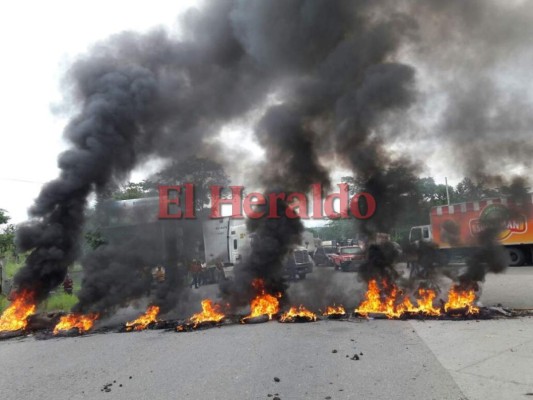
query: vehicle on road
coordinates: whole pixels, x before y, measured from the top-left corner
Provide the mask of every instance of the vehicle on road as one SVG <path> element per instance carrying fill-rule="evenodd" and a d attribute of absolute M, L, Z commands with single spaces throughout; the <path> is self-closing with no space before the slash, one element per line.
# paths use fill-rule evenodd
<path fill-rule="evenodd" d="M 329 266 L 333 266 L 334 264 L 332 260 L 332 256 L 336 254 L 338 250 L 336 246 L 321 246 L 316 248 L 313 254 L 313 259 L 316 265 Z"/>
<path fill-rule="evenodd" d="M 497 198 L 433 207 L 430 213 L 430 225 L 415 226 L 410 229 L 409 239 L 411 243 L 415 244 L 419 242 L 435 242 L 439 247 L 439 253 L 442 263 L 445 264 L 455 257 L 464 257 L 470 254 L 477 244 L 478 235 L 487 225 L 497 221 L 501 224 L 501 230 L 498 239 L 507 252 L 510 266 L 520 266 L 533 261 L 533 194 L 529 194 L 526 204 L 515 204 L 510 198 Z"/>
<path fill-rule="evenodd" d="M 237 220 L 230 217 L 208 220 L 203 223 L 204 246 L 206 263 L 208 266 L 217 263 L 224 264 L 225 279 L 232 279 L 233 275 L 233 268 L 243 263 L 246 258 L 252 255 L 252 240 L 258 240 L 253 233 L 248 232 L 246 225 L 242 220 Z M 308 273 L 313 271 L 314 263 L 309 254 L 308 250 L 303 246 L 295 246 L 287 255 L 283 262 L 283 269 L 282 273 L 284 277 L 295 277 L 299 279 L 305 279 Z"/>
<path fill-rule="evenodd" d="M 365 259 L 365 252 L 361 247 L 357 246 L 344 246 L 338 248 L 338 253 L 331 256 L 333 262 L 336 270 L 340 270 L 344 272 L 357 271 L 360 265 Z"/>
<path fill-rule="evenodd" d="M 314 263 L 309 254 L 307 250 L 303 247 L 299 246 L 291 251 L 286 257 L 284 261 L 284 267 L 282 273 L 283 277 L 293 280 L 298 279 L 305 279 L 307 275 L 313 271 Z"/>

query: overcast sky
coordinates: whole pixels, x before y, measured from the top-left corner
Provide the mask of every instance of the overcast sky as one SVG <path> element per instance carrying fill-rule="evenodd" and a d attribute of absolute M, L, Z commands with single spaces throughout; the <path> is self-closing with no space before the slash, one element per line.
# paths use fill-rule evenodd
<path fill-rule="evenodd" d="M 145 31 L 157 25 L 163 25 L 172 28 L 178 14 L 197 2 L 193 0 L 113 1 L 94 0 L 90 2 L 78 2 L 51 0 L 46 2 L 34 1 L 4 2 L 0 7 L 0 47 L 2 51 L 2 62 L 0 66 L 0 102 L 2 134 L 0 161 L 0 208 L 6 209 L 15 223 L 24 221 L 27 216 L 26 211 L 38 193 L 42 184 L 56 177 L 58 173 L 56 158 L 66 146 L 62 139 L 62 132 L 68 118 L 57 111 L 62 99 L 60 84 L 65 71 L 75 58 L 86 51 L 92 44 L 113 34 L 126 30 Z"/>
<path fill-rule="evenodd" d="M 4 2 L 0 9 L 0 44 L 2 51 L 2 62 L 0 66 L 0 102 L 2 134 L 2 142 L 0 160 L 0 208 L 6 209 L 15 223 L 24 221 L 27 217 L 26 211 L 38 193 L 42 184 L 58 176 L 57 156 L 66 146 L 62 139 L 62 131 L 69 117 L 60 111 L 62 96 L 60 85 L 62 76 L 78 55 L 85 53 L 91 45 L 113 34 L 126 30 L 145 31 L 160 25 L 176 31 L 175 23 L 178 15 L 191 6 L 201 6 L 201 2 L 193 0 L 113 1 L 94 0 L 90 2 L 79 2 L 52 0 L 45 2 L 34 1 Z M 430 159 L 428 153 L 438 152 L 440 144 L 433 142 L 427 144 L 428 157 L 424 156 L 428 166 L 423 174 L 434 176 L 439 183 L 444 183 L 444 176 L 448 176 L 453 185 L 461 177 L 447 159 Z M 249 127 L 227 127 L 222 130 L 221 141 L 243 147 L 242 135 L 249 136 Z M 132 176 L 132 180 L 141 179 L 144 173 L 140 168 Z M 336 172 L 333 181 L 342 176 L 343 172 Z"/>
<path fill-rule="evenodd" d="M 45 3 L 36 1 L 10 2 L 1 6 L 0 45 L 3 52 L 3 61 L 0 65 L 0 102 L 2 129 L 2 153 L 0 157 L 0 208 L 5 209 L 11 217 L 10 223 L 18 223 L 27 220 L 27 211 L 40 191 L 41 186 L 58 175 L 57 155 L 68 146 L 62 139 L 64 128 L 70 116 L 61 111 L 62 97 L 61 82 L 65 72 L 77 57 L 84 54 L 95 43 L 124 30 L 147 31 L 159 25 L 179 33 L 178 16 L 191 7 L 202 7 L 202 1 L 196 0 L 171 1 L 167 0 L 141 1 L 108 1 L 98 0 L 86 3 L 52 0 Z M 222 130 L 220 140 L 240 147 L 254 148 L 257 153 L 261 153 L 259 147 L 242 141 L 250 136 L 250 130 L 242 127 L 227 127 Z M 133 182 L 147 176 L 147 170 L 141 166 L 132 175 Z"/>

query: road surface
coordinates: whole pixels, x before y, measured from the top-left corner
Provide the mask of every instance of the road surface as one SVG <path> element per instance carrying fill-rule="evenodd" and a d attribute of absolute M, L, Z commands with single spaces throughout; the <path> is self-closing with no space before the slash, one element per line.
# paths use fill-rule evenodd
<path fill-rule="evenodd" d="M 31 337 L 0 342 L 0 393 L 2 399 L 243 399 L 442 399 L 527 399 L 533 391 L 533 317 L 509 320 L 475 321 L 390 321 L 386 320 L 326 321 L 304 324 L 283 324 L 276 322 L 254 325 L 234 325 L 197 332 L 180 333 L 156 331 L 96 334 L 75 338 L 56 338 L 48 340 L 37 340 Z M 532 287 L 533 268 L 511 269 L 506 276 L 489 277 L 483 291 L 484 302 L 505 303 L 522 308 L 533 307 L 533 295 L 527 289 Z M 307 282 L 299 282 L 290 287 L 293 297 L 301 296 L 304 286 L 314 288 L 321 279 L 343 283 L 349 288 L 354 287 L 355 275 L 322 271 Z M 204 287 L 195 292 L 200 297 L 216 288 Z"/>

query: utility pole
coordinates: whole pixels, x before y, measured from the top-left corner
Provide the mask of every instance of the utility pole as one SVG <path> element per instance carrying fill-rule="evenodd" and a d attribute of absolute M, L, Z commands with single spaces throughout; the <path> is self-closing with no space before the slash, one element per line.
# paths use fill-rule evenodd
<path fill-rule="evenodd" d="M 450 204 L 449 189 L 448 188 L 447 177 L 445 177 L 446 194 L 447 198 L 447 205 L 451 205 Z"/>

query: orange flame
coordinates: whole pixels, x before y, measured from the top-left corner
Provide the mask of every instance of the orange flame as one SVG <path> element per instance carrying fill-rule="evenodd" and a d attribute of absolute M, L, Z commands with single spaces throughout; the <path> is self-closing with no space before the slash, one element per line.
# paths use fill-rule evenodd
<path fill-rule="evenodd" d="M 355 311 L 361 315 L 366 316 L 370 313 L 384 314 L 389 318 L 399 318 L 406 312 L 422 314 L 428 316 L 440 316 L 442 312 L 441 308 L 436 308 L 433 304 L 437 295 L 434 290 L 421 288 L 418 290 L 416 298 L 417 306 L 414 306 L 409 298 L 400 291 L 395 284 L 389 284 L 384 280 L 380 286 L 376 280 L 371 280 L 368 285 L 368 289 L 365 295 L 365 299 Z M 466 309 L 466 314 L 475 314 L 479 313 L 479 308 L 474 305 L 476 294 L 474 288 L 465 288 L 459 285 L 453 285 L 450 289 L 448 295 L 448 299 L 444 306 L 444 312 Z"/>
<path fill-rule="evenodd" d="M 130 322 L 126 322 L 126 330 L 130 331 L 135 330 L 140 331 L 146 329 L 148 325 L 154 322 L 157 322 L 157 317 L 159 313 L 160 309 L 157 305 L 153 305 L 148 307 L 147 311 L 141 316 L 135 320 Z"/>
<path fill-rule="evenodd" d="M 368 289 L 365 295 L 365 299 L 355 311 L 361 315 L 366 316 L 370 313 L 383 314 L 388 318 L 400 318 L 405 312 L 416 313 L 431 316 L 438 316 L 441 314 L 440 309 L 434 307 L 433 302 L 436 297 L 435 290 L 420 288 L 417 293 L 417 306 L 414 306 L 409 297 L 401 292 L 395 284 L 389 284 L 385 281 L 382 282 L 381 289 L 376 280 L 371 280 L 368 285 Z"/>
<path fill-rule="evenodd" d="M 251 302 L 251 313 L 247 316 L 243 318 L 245 320 L 251 318 L 258 317 L 263 315 L 267 315 L 271 320 L 273 315 L 279 312 L 279 303 L 278 299 L 282 295 L 278 293 L 276 297 L 267 293 L 264 287 L 264 281 L 261 279 L 256 279 L 252 282 L 252 286 L 257 290 L 258 294 Z"/>
<path fill-rule="evenodd" d="M 285 322 L 290 321 L 297 317 L 300 317 L 307 318 L 314 321 L 317 319 L 316 314 L 308 310 L 302 305 L 298 306 L 300 307 L 291 307 L 288 312 L 284 313 L 280 318 L 280 322 Z"/>
<path fill-rule="evenodd" d="M 5 310 L 0 317 L 0 332 L 5 331 L 14 331 L 26 329 L 28 318 L 35 313 L 36 307 L 33 293 L 27 290 L 22 290 L 14 295 L 14 299 L 10 305 Z"/>
<path fill-rule="evenodd" d="M 408 310 L 410 311 L 424 314 L 426 315 L 437 316 L 441 315 L 441 309 L 433 307 L 433 302 L 436 297 L 436 293 L 434 290 L 421 288 L 418 290 L 418 294 L 417 301 L 418 307 Z"/>
<path fill-rule="evenodd" d="M 95 313 L 85 315 L 79 314 L 68 314 L 61 317 L 59 322 L 56 325 L 52 334 L 56 335 L 62 331 L 67 331 L 72 329 L 77 328 L 79 333 L 85 332 L 89 331 L 92 327 L 95 321 L 99 316 L 99 314 Z"/>
<path fill-rule="evenodd" d="M 458 285 L 453 285 L 450 289 L 448 293 L 448 301 L 445 303 L 444 308 L 446 312 L 455 310 L 460 309 L 467 309 L 467 314 L 475 314 L 479 313 L 479 308 L 473 305 L 476 298 L 475 289 L 465 289 Z"/>
<path fill-rule="evenodd" d="M 210 299 L 205 299 L 201 301 L 202 308 L 202 312 L 193 315 L 190 320 L 196 328 L 200 323 L 207 322 L 219 322 L 226 316 L 222 313 L 221 306 L 217 304 L 213 304 Z"/>
<path fill-rule="evenodd" d="M 389 286 L 384 280 L 383 283 L 383 292 L 388 294 L 383 296 L 376 280 L 370 280 L 368 284 L 368 288 L 365 294 L 365 300 L 354 311 L 361 315 L 366 316 L 370 313 L 377 313 L 386 315 L 389 318 L 398 318 L 412 305 L 408 298 L 405 298 L 402 303 L 397 304 L 398 288 L 393 284 Z"/>
<path fill-rule="evenodd" d="M 346 313 L 345 308 L 341 305 L 337 306 L 333 305 L 334 306 L 328 306 L 326 310 L 323 314 L 324 316 L 335 315 L 345 315 Z"/>

